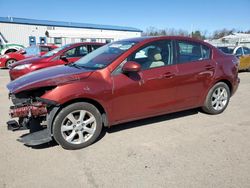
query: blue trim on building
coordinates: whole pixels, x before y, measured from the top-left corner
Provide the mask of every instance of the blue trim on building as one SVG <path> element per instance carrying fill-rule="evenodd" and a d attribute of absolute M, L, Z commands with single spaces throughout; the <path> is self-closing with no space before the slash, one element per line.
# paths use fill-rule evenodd
<path fill-rule="evenodd" d="M 143 31 L 136 28 L 119 26 L 106 25 L 92 24 L 84 23 L 66 22 L 60 21 L 56 21 L 40 20 L 23 18 L 9 17 L 0 17 L 0 23 L 10 23 L 17 24 L 36 25 L 46 26 L 59 27 L 63 27 L 78 28 L 97 29 L 109 30 L 126 31 L 138 32 L 142 32 Z"/>

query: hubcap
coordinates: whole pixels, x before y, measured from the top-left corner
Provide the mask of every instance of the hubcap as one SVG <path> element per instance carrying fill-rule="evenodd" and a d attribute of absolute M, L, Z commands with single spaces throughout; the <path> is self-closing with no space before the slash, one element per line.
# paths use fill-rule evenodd
<path fill-rule="evenodd" d="M 94 135 L 96 128 L 96 120 L 94 116 L 89 112 L 84 110 L 80 110 L 69 113 L 66 117 L 65 117 L 62 123 L 61 128 L 61 133 L 64 139 L 68 142 L 72 144 L 81 144 L 87 141 Z"/>
<path fill-rule="evenodd" d="M 11 59 L 12 60 L 8 60 L 7 65 L 8 69 L 10 65 L 16 62 L 15 60 Z"/>
<path fill-rule="evenodd" d="M 212 106 L 215 110 L 219 111 L 225 108 L 226 105 L 228 101 L 228 95 L 227 90 L 223 87 L 217 87 L 219 88 L 215 89 L 212 95 Z"/>

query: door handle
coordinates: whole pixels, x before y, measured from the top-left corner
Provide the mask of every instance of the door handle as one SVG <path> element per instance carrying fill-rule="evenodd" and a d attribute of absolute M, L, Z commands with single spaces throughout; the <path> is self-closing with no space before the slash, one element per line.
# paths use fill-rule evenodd
<path fill-rule="evenodd" d="M 211 65 L 206 65 L 205 68 L 207 70 L 215 70 L 215 67 Z"/>
<path fill-rule="evenodd" d="M 171 72 L 166 72 L 168 73 L 164 73 L 162 76 L 162 78 L 171 78 L 175 76 L 175 74 Z"/>

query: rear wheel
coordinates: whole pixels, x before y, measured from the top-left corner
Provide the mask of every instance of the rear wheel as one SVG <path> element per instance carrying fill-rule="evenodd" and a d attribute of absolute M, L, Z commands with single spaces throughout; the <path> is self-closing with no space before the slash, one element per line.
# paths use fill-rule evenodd
<path fill-rule="evenodd" d="M 208 93 L 206 99 L 204 106 L 202 108 L 206 113 L 213 114 L 218 114 L 223 112 L 226 108 L 229 102 L 230 98 L 230 91 L 228 85 L 223 82 L 219 82 L 212 87 Z"/>
<path fill-rule="evenodd" d="M 88 146 L 94 142 L 99 136 L 101 132 L 102 128 L 102 118 L 100 113 L 97 108 L 93 105 L 89 103 L 83 102 L 78 102 L 65 107 L 59 113 L 56 117 L 53 126 L 53 135 L 55 139 L 63 148 L 68 149 L 80 149 Z"/>
<path fill-rule="evenodd" d="M 8 60 L 7 60 L 6 64 L 6 68 L 9 68 L 11 64 L 15 63 L 17 61 L 14 59 L 10 59 Z"/>

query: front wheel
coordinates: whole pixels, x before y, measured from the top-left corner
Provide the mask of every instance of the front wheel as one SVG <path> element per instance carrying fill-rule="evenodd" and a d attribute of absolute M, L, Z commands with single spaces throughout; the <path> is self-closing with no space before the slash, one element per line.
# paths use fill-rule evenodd
<path fill-rule="evenodd" d="M 102 118 L 100 113 L 97 108 L 93 105 L 89 103 L 83 102 L 78 102 L 65 107 L 57 115 L 53 124 L 53 135 L 55 139 L 63 148 L 68 149 L 80 149 L 88 146 L 94 142 L 99 136 L 101 132 L 102 128 Z"/>
<path fill-rule="evenodd" d="M 215 84 L 209 91 L 207 95 L 206 100 L 203 107 L 202 108 L 206 113 L 213 114 L 218 114 L 223 112 L 226 108 L 229 102 L 230 98 L 230 91 L 228 85 L 223 82 L 218 82 L 220 83 Z"/>

